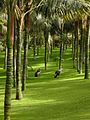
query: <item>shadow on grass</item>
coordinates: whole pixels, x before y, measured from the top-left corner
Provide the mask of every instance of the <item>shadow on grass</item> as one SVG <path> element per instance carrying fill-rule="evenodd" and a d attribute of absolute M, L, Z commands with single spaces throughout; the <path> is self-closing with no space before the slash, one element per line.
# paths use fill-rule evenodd
<path fill-rule="evenodd" d="M 83 75 L 79 75 L 74 68 L 73 70 L 72 68 L 71 53 L 71 49 L 64 53 L 63 58 L 64 59 L 63 64 L 63 70 L 61 74 L 55 80 L 54 75 L 55 72 L 58 68 L 57 64 L 56 66 L 56 61 L 53 60 L 53 57 L 57 57 L 59 54 L 59 49 L 56 49 L 56 52 L 54 49 L 54 52 L 52 56 L 52 58 L 48 64 L 48 70 L 46 71 L 44 70 L 43 61 L 42 63 L 43 59 L 42 55 L 45 54 L 42 52 L 40 57 L 36 57 L 36 61 L 33 61 L 32 55 L 30 56 L 29 61 L 29 65 L 31 64 L 34 69 L 34 70 L 31 70 L 29 67 L 28 75 L 29 73 L 29 77 L 26 82 L 26 90 L 24 96 L 24 97 L 22 100 L 18 101 L 14 99 L 13 98 L 15 98 L 15 91 L 13 88 L 12 100 L 12 110 L 11 119 L 14 120 L 80 120 L 84 119 L 85 120 L 89 120 L 90 118 L 89 111 L 90 113 L 90 80 L 86 81 L 83 79 Z M 41 67 L 41 73 L 39 77 L 34 77 L 34 73 L 35 71 L 38 67 Z M 0 78 L 1 88 L 1 97 L 3 93 L 3 87 L 5 79 L 6 78 Z M 4 75 L 3 71 L 0 75 L 2 76 L 0 77 L 4 76 Z M 2 111 L 1 109 L 1 114 L 0 119 L 2 119 Z M 2 109 L 2 104 L 0 104 Z"/>
<path fill-rule="evenodd" d="M 83 118 L 87 119 L 87 115 L 90 119 L 90 116 L 88 115 L 87 114 L 88 110 L 86 106 L 87 106 L 90 99 L 89 97 L 83 98 L 85 97 L 81 95 L 80 97 L 78 96 L 75 97 L 73 93 L 74 91 L 74 89 L 71 93 L 67 94 L 66 93 L 62 95 L 61 93 L 55 95 L 60 95 L 57 97 L 53 96 L 52 98 L 52 95 L 54 94 L 48 93 L 50 96 L 49 95 L 47 99 L 47 96 L 42 99 L 44 97 L 40 96 L 42 94 L 39 94 L 38 98 L 36 99 L 32 99 L 32 95 L 30 100 L 28 97 L 25 101 L 27 101 L 28 104 L 27 105 L 21 104 L 22 105 L 18 108 L 19 107 L 15 105 L 14 108 L 12 116 L 13 116 L 13 120 L 19 120 L 19 118 L 25 120 L 23 119 L 30 120 L 35 120 L 37 117 L 37 120 L 77 120 L 75 119 L 81 120 L 80 118 L 82 117 L 83 120 Z M 83 116 L 79 115 L 81 114 L 84 113 L 84 115 Z M 54 95 L 56 92 L 55 90 Z M 21 101 L 22 103 L 24 102 L 22 101 Z M 46 95 L 45 93 L 44 95 Z M 72 93 L 72 97 L 71 96 Z M 76 95 L 76 92 L 75 93 Z M 90 103 L 89 104 L 90 106 Z"/>

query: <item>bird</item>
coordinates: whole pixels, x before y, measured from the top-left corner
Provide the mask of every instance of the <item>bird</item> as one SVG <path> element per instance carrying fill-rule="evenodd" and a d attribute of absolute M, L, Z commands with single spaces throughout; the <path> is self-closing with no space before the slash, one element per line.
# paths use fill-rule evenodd
<path fill-rule="evenodd" d="M 59 76 L 62 70 L 62 68 L 61 68 L 57 70 L 56 69 L 54 76 L 54 78 L 58 78 L 56 77 Z"/>
<path fill-rule="evenodd" d="M 41 72 L 40 68 L 38 68 L 35 73 L 35 77 L 38 77 L 39 76 Z"/>

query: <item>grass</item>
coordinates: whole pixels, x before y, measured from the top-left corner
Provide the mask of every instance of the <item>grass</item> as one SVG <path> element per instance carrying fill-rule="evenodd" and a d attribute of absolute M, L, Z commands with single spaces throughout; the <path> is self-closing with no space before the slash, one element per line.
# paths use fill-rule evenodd
<path fill-rule="evenodd" d="M 35 59 L 37 60 L 34 60 L 31 54 L 31 51 L 29 51 L 29 67 L 28 65 L 29 72 L 28 70 L 29 75 L 27 80 L 26 89 L 24 96 L 24 98 L 22 100 L 18 101 L 15 100 L 15 90 L 13 87 L 12 94 L 12 103 L 11 120 L 90 120 L 90 80 L 84 80 L 84 74 L 80 75 L 76 72 L 76 70 L 72 68 L 71 51 L 71 49 L 69 49 L 64 52 L 63 59 L 63 70 L 61 74 L 58 78 L 54 79 L 54 75 L 55 69 L 56 71 L 58 67 L 57 65 L 57 61 L 55 61 L 55 56 L 56 58 L 59 54 L 58 48 L 53 51 L 52 59 L 49 61 L 48 65 L 48 69 L 46 72 L 44 69 L 44 60 L 42 56 L 43 55 L 43 51 L 42 50 L 40 56 Z M 3 107 L 5 79 L 5 71 L 1 68 L 3 68 L 3 61 L 1 58 L 0 65 L 0 112 L 0 120 L 3 120 Z M 37 78 L 34 77 L 34 73 L 36 68 L 37 68 L 40 67 L 41 69 L 41 75 Z M 32 65 L 33 71 L 31 68 Z"/>

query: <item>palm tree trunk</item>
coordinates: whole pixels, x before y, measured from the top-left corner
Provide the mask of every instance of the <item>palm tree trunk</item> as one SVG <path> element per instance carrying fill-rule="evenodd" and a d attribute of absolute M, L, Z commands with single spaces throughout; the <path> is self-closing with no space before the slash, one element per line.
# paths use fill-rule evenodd
<path fill-rule="evenodd" d="M 82 20 L 79 21 L 80 27 L 80 48 L 79 61 L 79 72 L 81 75 L 82 71 L 82 61 L 83 49 L 83 31 L 82 24 Z"/>
<path fill-rule="evenodd" d="M 24 44 L 24 53 L 23 66 L 22 79 L 22 92 L 23 94 L 26 87 L 25 84 L 26 86 L 26 80 L 28 77 L 28 58 L 27 60 L 28 54 L 28 44 L 29 38 L 30 24 L 30 14 L 28 13 L 25 17 L 25 22 L 24 20 L 25 26 L 25 31 Z M 33 45 L 35 46 L 33 46 L 34 48 L 34 60 L 36 56 L 36 34 L 35 34 L 34 38 L 35 36 L 34 41 Z M 26 9 L 25 7 L 25 11 L 26 13 L 29 9 L 28 2 L 32 2 L 32 0 L 30 1 L 31 0 L 27 0 Z"/>
<path fill-rule="evenodd" d="M 35 60 L 36 58 L 36 35 L 34 36 L 33 47 L 33 56 Z"/>
<path fill-rule="evenodd" d="M 81 45 L 83 45 L 82 50 L 83 48 L 82 52 L 83 50 L 82 55 L 82 63 L 85 64 L 85 44 L 86 34 L 86 30 L 85 25 L 86 27 L 86 20 L 85 22 L 84 20 L 83 29 L 83 39 L 82 40 L 83 44 Z M 85 20 L 87 18 L 84 19 Z"/>
<path fill-rule="evenodd" d="M 28 63 L 27 57 L 28 55 L 28 34 L 26 30 L 25 31 L 24 44 L 24 55 L 23 66 L 22 79 L 22 92 L 24 92 L 25 88 L 26 78 L 27 80 L 27 71 L 28 67 L 27 69 Z"/>
<path fill-rule="evenodd" d="M 87 19 L 86 28 L 87 29 L 86 32 L 85 47 L 85 74 L 84 78 L 87 79 L 89 78 L 89 47 L 90 33 L 90 17 L 88 15 Z"/>
<path fill-rule="evenodd" d="M 24 28 L 25 26 L 25 31 L 24 44 L 24 53 L 23 66 L 22 79 L 22 92 L 24 93 L 25 88 L 26 86 L 25 87 L 26 83 L 26 79 L 28 78 L 28 57 L 27 59 L 28 55 L 28 44 L 29 38 L 30 24 L 30 14 L 28 13 L 25 17 L 25 22 L 24 20 L 25 25 Z M 28 1 L 26 7 L 25 12 L 29 9 L 28 6 Z M 29 0 L 29 1 L 30 1 L 31 0 Z"/>
<path fill-rule="evenodd" d="M 4 106 L 4 120 L 10 120 L 11 108 L 11 99 L 12 87 L 13 75 L 12 77 L 13 73 L 12 69 L 13 63 L 13 45 L 14 31 L 14 26 L 13 21 L 14 17 L 13 13 L 12 4 L 10 4 L 10 1 L 7 1 L 7 12 L 8 16 L 7 29 L 7 62 L 6 77 L 6 82 L 5 91 Z"/>
<path fill-rule="evenodd" d="M 47 47 L 48 45 L 48 50 L 47 61 L 51 60 L 50 59 L 51 50 L 50 52 L 51 49 L 49 48 L 51 47 L 49 43 L 48 43 Z"/>
<path fill-rule="evenodd" d="M 59 58 L 60 56 L 59 61 L 59 70 L 61 68 L 62 62 L 62 42 L 61 40 L 60 47 L 60 54 Z"/>
<path fill-rule="evenodd" d="M 17 86 L 16 85 L 16 27 L 14 27 L 14 39 L 13 52 L 13 87 Z M 16 26 L 16 21 L 15 19 L 14 26 Z"/>
<path fill-rule="evenodd" d="M 72 31 L 72 56 L 73 64 L 73 68 L 75 68 L 75 44 L 74 33 Z"/>
<path fill-rule="evenodd" d="M 45 59 L 44 57 L 45 65 L 45 70 L 47 70 L 47 42 L 45 38 Z"/>
<path fill-rule="evenodd" d="M 46 29 L 44 32 L 45 44 L 45 55 L 44 59 L 45 65 L 45 70 L 47 70 L 47 47 L 48 35 L 48 31 Z"/>
<path fill-rule="evenodd" d="M 65 39 L 66 48 L 67 50 L 68 44 L 67 46 L 68 42 L 68 33 L 66 31 L 65 35 L 66 33 L 66 41 Z"/>
<path fill-rule="evenodd" d="M 39 48 L 40 48 L 38 44 L 37 49 L 37 56 L 39 56 Z"/>
<path fill-rule="evenodd" d="M 53 47 L 53 42 L 51 42 L 51 50 L 50 51 L 52 57 Z"/>
<path fill-rule="evenodd" d="M 60 34 L 61 38 L 61 41 L 59 42 L 60 46 L 60 50 L 59 59 L 59 70 L 62 66 L 62 52 L 63 48 L 62 50 L 63 44 L 62 38 L 63 36 L 62 37 L 63 33 L 62 35 L 63 30 L 63 26 L 61 24 L 61 36 Z"/>
<path fill-rule="evenodd" d="M 54 35 L 52 36 L 53 40 L 52 45 L 53 45 L 53 49 L 55 49 L 55 44 Z"/>
<path fill-rule="evenodd" d="M 7 62 L 7 68 L 6 77 L 7 75 L 6 82 L 5 92 L 4 105 L 4 120 L 10 120 L 11 108 L 11 99 L 12 85 L 12 79 L 13 81 L 12 72 L 12 57 L 13 55 L 12 48 L 8 48 Z"/>
<path fill-rule="evenodd" d="M 17 50 L 16 63 L 16 99 L 18 100 L 22 98 L 21 85 L 21 29 L 18 23 L 17 24 L 17 35 L 18 33 L 17 38 Z"/>
<path fill-rule="evenodd" d="M 21 36 L 22 25 L 21 21 L 22 23 L 21 19 L 23 18 L 19 18 L 17 21 L 17 50 L 16 63 L 16 100 L 20 100 L 22 97 L 21 84 L 21 71 L 22 73 L 21 69 L 22 71 L 21 62 L 21 49 L 22 45 Z M 22 2 L 23 1 L 17 0 L 17 3 L 19 7 L 21 6 Z"/>
<path fill-rule="evenodd" d="M 78 21 L 75 21 L 75 34 L 76 46 L 77 51 L 76 52 L 77 64 L 77 72 L 79 72 L 79 44 L 78 31 Z"/>

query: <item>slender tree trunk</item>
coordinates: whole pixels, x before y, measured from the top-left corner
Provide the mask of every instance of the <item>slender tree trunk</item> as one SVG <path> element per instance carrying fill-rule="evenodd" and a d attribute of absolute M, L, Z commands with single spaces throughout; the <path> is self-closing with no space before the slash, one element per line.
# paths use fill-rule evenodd
<path fill-rule="evenodd" d="M 53 40 L 53 44 L 52 42 L 53 46 L 53 49 L 55 49 L 55 44 L 54 35 L 52 36 Z"/>
<path fill-rule="evenodd" d="M 82 46 L 83 44 L 82 50 L 83 48 L 82 53 L 82 62 L 84 65 L 85 61 L 85 40 L 86 32 L 85 27 L 85 23 L 84 23 L 83 36 L 82 43 L 83 41 Z"/>
<path fill-rule="evenodd" d="M 60 56 L 59 61 L 59 70 L 61 68 L 62 64 L 62 41 L 61 39 L 60 48 L 60 54 L 59 58 Z"/>
<path fill-rule="evenodd" d="M 75 30 L 74 32 L 73 35 L 74 33 L 73 40 L 73 44 L 72 42 L 73 46 L 72 44 L 73 48 L 73 68 L 77 67 L 76 66 L 76 43 L 75 34 Z"/>
<path fill-rule="evenodd" d="M 46 30 L 44 31 L 45 43 L 45 55 L 44 59 L 45 63 L 45 70 L 47 70 L 47 47 L 48 35 L 48 31 Z"/>
<path fill-rule="evenodd" d="M 72 56 L 73 64 L 73 68 L 75 68 L 75 44 L 74 33 L 72 31 Z"/>
<path fill-rule="evenodd" d="M 12 2 L 10 1 L 7 1 L 7 12 L 8 16 L 7 29 L 7 45 L 6 43 L 7 47 L 7 62 L 6 77 L 6 82 L 5 91 L 4 106 L 4 120 L 10 120 L 11 108 L 11 98 L 12 88 L 13 74 L 12 65 L 13 67 L 13 46 L 14 32 L 14 26 L 13 21 L 14 17 L 13 10 Z M 10 3 L 11 2 L 11 5 Z"/>
<path fill-rule="evenodd" d="M 39 55 L 40 49 L 39 51 L 40 47 L 40 40 L 37 36 L 37 56 L 39 56 Z M 39 33 L 40 28 L 37 32 L 38 35 Z"/>
<path fill-rule="evenodd" d="M 21 19 L 23 18 L 19 18 L 17 21 L 17 50 L 16 63 L 16 100 L 20 100 L 22 97 L 21 84 L 21 75 L 22 71 L 20 70 L 22 70 L 21 61 L 21 49 L 22 45 L 21 34 L 22 27 L 22 23 Z M 24 1 L 22 0 L 23 1 L 17 0 L 17 3 L 20 8 L 22 2 Z"/>
<path fill-rule="evenodd" d="M 47 70 L 47 42 L 45 38 L 45 59 L 44 57 L 45 61 L 45 70 Z"/>
<path fill-rule="evenodd" d="M 67 46 L 68 42 L 68 33 L 66 31 L 65 35 L 66 33 L 66 42 L 65 40 L 66 46 L 66 50 L 67 48 L 68 44 Z"/>
<path fill-rule="evenodd" d="M 64 53 L 64 41 L 62 41 L 62 50 Z"/>
<path fill-rule="evenodd" d="M 23 66 L 22 79 L 22 91 L 24 94 L 24 91 L 26 87 L 26 80 L 28 77 L 28 57 L 27 59 L 28 55 L 28 44 L 29 38 L 30 24 L 30 14 L 28 13 L 25 17 L 25 22 L 24 20 L 25 24 L 25 31 L 24 44 L 24 53 Z M 26 9 L 25 11 L 28 11 L 29 7 L 28 9 L 28 4 L 27 2 Z M 29 1 L 31 0 L 27 0 Z"/>
<path fill-rule="evenodd" d="M 18 33 L 17 38 L 17 50 L 16 63 L 16 99 L 18 100 L 22 98 L 21 85 L 21 71 L 22 73 L 21 69 L 22 71 L 21 64 L 21 29 L 18 23 L 17 25 L 17 35 Z"/>
<path fill-rule="evenodd" d="M 51 42 L 51 50 L 50 51 L 52 57 L 53 47 L 53 42 Z"/>
<path fill-rule="evenodd" d="M 60 50 L 59 61 L 59 70 L 62 66 L 62 52 L 63 48 L 62 50 L 63 45 L 62 47 L 63 43 L 62 39 L 63 35 L 62 37 L 63 33 L 62 35 L 63 30 L 63 26 L 61 24 L 61 41 L 59 42 L 60 46 Z"/>
<path fill-rule="evenodd" d="M 77 51 L 76 52 L 77 64 L 77 72 L 79 72 L 79 44 L 78 31 L 78 21 L 75 21 L 75 34 L 76 46 Z"/>
<path fill-rule="evenodd" d="M 83 31 L 82 24 L 82 20 L 79 21 L 80 25 L 80 48 L 79 61 L 79 73 L 82 74 L 82 61 L 83 49 Z"/>
<path fill-rule="evenodd" d="M 85 77 L 83 78 L 88 79 L 89 77 L 89 47 L 90 33 L 90 17 L 88 15 L 87 19 L 86 28 L 87 29 L 86 32 L 85 47 Z"/>
<path fill-rule="evenodd" d="M 39 56 L 39 46 L 37 46 L 37 56 Z"/>
<path fill-rule="evenodd" d="M 36 35 L 34 36 L 33 47 L 33 54 L 35 60 L 36 58 Z"/>
<path fill-rule="evenodd" d="M 22 90 L 24 93 L 25 87 L 25 85 L 27 77 L 27 71 L 28 67 L 27 69 L 28 63 L 27 57 L 28 55 L 28 35 L 26 29 L 25 31 L 24 44 L 24 55 L 23 66 L 22 79 Z"/>
<path fill-rule="evenodd" d="M 13 52 L 13 87 L 17 86 L 16 85 L 16 27 L 14 27 L 14 39 Z M 16 21 L 15 19 L 14 26 L 16 26 Z"/>
<path fill-rule="evenodd" d="M 51 50 L 50 52 L 51 49 L 50 46 L 51 48 L 49 41 L 48 43 L 47 47 L 48 45 L 48 50 L 47 61 L 51 60 L 50 59 Z"/>
<path fill-rule="evenodd" d="M 28 51 L 29 41 L 30 35 L 29 37 L 29 32 L 27 33 L 27 37 L 28 41 L 27 39 L 28 42 L 26 48 L 27 46 L 27 52 L 26 57 L 27 61 L 26 72 L 26 78 L 28 78 Z"/>

